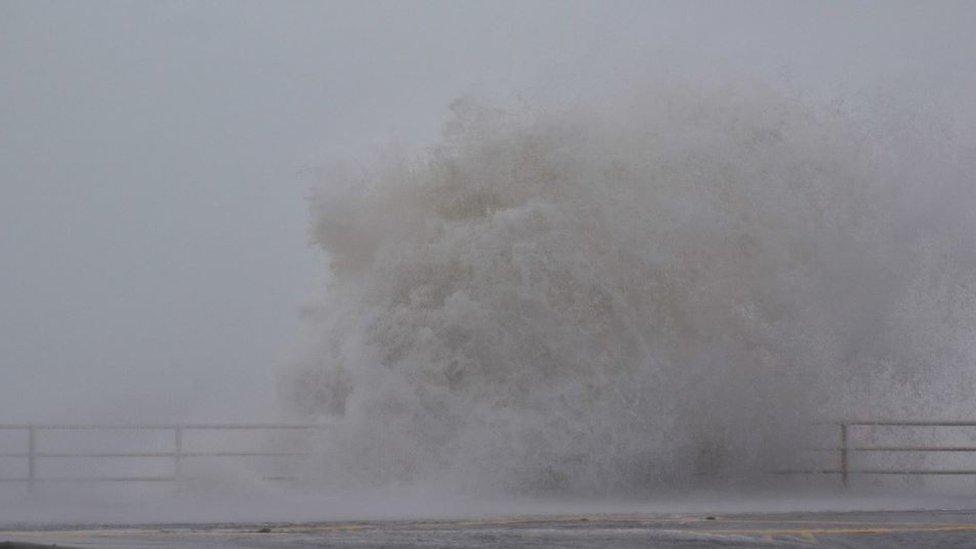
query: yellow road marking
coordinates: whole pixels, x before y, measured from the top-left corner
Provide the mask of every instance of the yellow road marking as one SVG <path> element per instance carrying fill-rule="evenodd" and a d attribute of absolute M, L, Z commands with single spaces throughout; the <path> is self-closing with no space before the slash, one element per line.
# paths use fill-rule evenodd
<path fill-rule="evenodd" d="M 801 534 L 800 533 L 800 538 L 804 540 L 804 541 L 811 542 L 815 544 L 818 543 L 818 542 L 815 536 L 809 531 L 806 531 Z"/>
<path fill-rule="evenodd" d="M 952 525 L 905 527 L 889 527 L 881 526 L 870 528 L 841 528 L 799 529 L 731 529 L 703 530 L 699 532 L 717 535 L 737 535 L 761 537 L 772 536 L 795 536 L 805 538 L 816 538 L 813 536 L 847 535 L 883 535 L 899 533 L 917 533 L 921 532 L 928 533 L 951 532 L 976 532 L 976 524 L 972 525 Z"/>
<path fill-rule="evenodd" d="M 877 525 L 882 524 L 886 527 L 904 527 L 923 526 L 927 527 L 950 526 L 960 526 L 960 523 L 945 523 L 921 521 L 911 522 L 900 522 L 857 520 L 836 520 L 824 519 L 820 520 L 802 519 L 795 520 L 789 519 L 752 519 L 728 517 L 726 518 L 718 517 L 715 521 L 724 523 L 787 524 L 823 524 L 846 525 Z"/>

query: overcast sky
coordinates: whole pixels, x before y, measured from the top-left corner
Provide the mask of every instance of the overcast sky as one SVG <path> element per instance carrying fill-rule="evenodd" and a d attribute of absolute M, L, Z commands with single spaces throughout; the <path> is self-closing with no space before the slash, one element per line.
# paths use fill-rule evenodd
<path fill-rule="evenodd" d="M 419 145 L 435 140 L 451 99 L 484 88 L 530 95 L 579 96 L 652 74 L 694 79 L 716 71 L 787 81 L 818 95 L 900 88 L 971 116 L 976 70 L 976 3 L 650 2 L 206 2 L 64 2 L 0 0 L 0 373 L 0 421 L 113 417 L 227 419 L 262 419 L 273 406 L 273 370 L 297 338 L 300 304 L 324 277 L 323 259 L 306 245 L 306 196 L 315 167 L 395 141 Z"/>

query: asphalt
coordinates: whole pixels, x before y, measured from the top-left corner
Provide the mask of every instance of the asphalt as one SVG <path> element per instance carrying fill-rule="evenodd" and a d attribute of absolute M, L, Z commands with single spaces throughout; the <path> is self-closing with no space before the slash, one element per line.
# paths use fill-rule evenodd
<path fill-rule="evenodd" d="M 323 547 L 369 549 L 375 548 L 428 549 L 455 547 L 487 549 L 516 547 L 605 548 L 675 548 L 822 547 L 876 548 L 976 547 L 976 511 L 882 511 L 874 512 L 647 516 L 618 514 L 608 515 L 524 516 L 458 520 L 358 521 L 292 524 L 280 523 L 87 527 L 52 527 L 30 530 L 0 530 L 0 547 L 23 549 L 39 547 L 191 549 Z"/>

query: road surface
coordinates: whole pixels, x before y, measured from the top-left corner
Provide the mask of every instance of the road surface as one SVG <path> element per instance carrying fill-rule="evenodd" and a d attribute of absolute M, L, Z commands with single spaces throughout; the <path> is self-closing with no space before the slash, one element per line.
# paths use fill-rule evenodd
<path fill-rule="evenodd" d="M 871 548 L 976 547 L 976 511 L 884 511 L 876 512 L 658 516 L 624 515 L 527 516 L 479 519 L 341 522 L 293 524 L 234 524 L 88 527 L 77 528 L 53 527 L 32 530 L 0 529 L 0 542 L 18 542 L 45 546 L 97 548 L 158 548 L 191 549 L 325 547 L 368 549 L 375 548 L 430 549 L 456 547 L 488 549 L 513 547 L 616 548 L 656 547 L 663 548 L 830 547 Z"/>

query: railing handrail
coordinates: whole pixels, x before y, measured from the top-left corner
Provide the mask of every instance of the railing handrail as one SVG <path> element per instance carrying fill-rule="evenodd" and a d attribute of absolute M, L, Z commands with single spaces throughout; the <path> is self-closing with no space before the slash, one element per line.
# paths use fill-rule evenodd
<path fill-rule="evenodd" d="M 28 448 L 23 452 L 0 453 L 0 458 L 27 459 L 28 475 L 24 478 L 0 478 L 0 482 L 79 481 L 173 481 L 183 478 L 181 467 L 184 458 L 205 457 L 260 457 L 313 455 L 313 452 L 185 451 L 183 445 L 183 432 L 195 430 L 317 430 L 330 428 L 330 424 L 277 422 L 271 423 L 175 423 L 34 423 L 0 424 L 0 430 L 23 430 L 28 432 Z M 859 446 L 850 444 L 850 430 L 854 427 L 976 427 L 976 421 L 944 420 L 914 420 L 861 419 L 855 420 L 837 420 L 821 423 L 839 428 L 838 447 L 812 448 L 808 450 L 839 453 L 840 467 L 828 467 L 812 470 L 782 471 L 786 473 L 839 475 L 844 486 L 848 485 L 852 474 L 888 475 L 976 475 L 976 469 L 913 470 L 909 469 L 858 469 L 850 465 L 851 455 L 856 452 L 976 452 L 976 446 L 946 445 L 891 445 Z M 42 452 L 37 449 L 37 435 L 44 431 L 69 431 L 73 430 L 138 431 L 173 431 L 173 450 L 153 452 Z M 173 458 L 173 475 L 116 477 L 42 477 L 37 474 L 37 460 L 55 458 Z"/>
<path fill-rule="evenodd" d="M 850 457 L 855 452 L 957 452 L 976 453 L 976 446 L 948 445 L 895 445 L 853 446 L 850 442 L 850 431 L 852 427 L 976 427 L 976 421 L 964 420 L 906 420 L 873 419 L 869 420 L 836 420 L 818 423 L 822 425 L 830 425 L 839 429 L 839 443 L 838 447 L 808 448 L 809 451 L 839 452 L 840 467 L 828 467 L 810 470 L 782 471 L 788 474 L 824 474 L 839 475 L 844 486 L 848 487 L 850 476 L 854 474 L 875 475 L 976 475 L 976 469 L 891 469 L 873 468 L 859 469 L 851 466 Z"/>
<path fill-rule="evenodd" d="M 307 429 L 328 428 L 329 424 L 317 423 L 144 423 L 118 423 L 114 424 L 80 423 L 76 424 L 64 423 L 49 424 L 35 423 L 23 423 L 21 424 L 0 424 L 0 430 L 20 430 L 33 428 L 43 430 L 170 430 L 178 428 L 185 429 L 255 430 L 264 429 Z"/>
<path fill-rule="evenodd" d="M 910 426 L 933 427 L 976 427 L 976 421 L 940 420 L 883 420 L 842 420 L 831 422 L 837 425 L 845 424 L 849 426 Z"/>
<path fill-rule="evenodd" d="M 280 452 L 215 450 L 211 451 L 188 451 L 184 449 L 183 432 L 195 430 L 250 431 L 273 430 L 324 430 L 331 426 L 321 423 L 253 423 L 121 423 L 109 424 L 87 423 L 34 423 L 0 424 L 0 430 L 21 430 L 27 432 L 27 449 L 21 452 L 0 452 L 0 458 L 15 459 L 26 459 L 27 475 L 22 478 L 0 478 L 0 482 L 25 482 L 32 486 L 36 482 L 63 481 L 92 482 L 103 481 L 129 481 L 133 482 L 166 481 L 176 481 L 186 478 L 182 471 L 182 461 L 187 458 L 208 457 L 271 457 L 316 455 L 310 451 L 284 451 Z M 123 430 L 172 432 L 172 450 L 139 452 L 43 452 L 38 449 L 38 434 L 47 431 L 67 431 L 88 430 L 118 431 Z M 172 458 L 173 473 L 169 475 L 58 477 L 42 477 L 37 470 L 38 460 L 54 458 Z M 284 480 L 292 477 L 265 477 L 269 480 Z"/>

